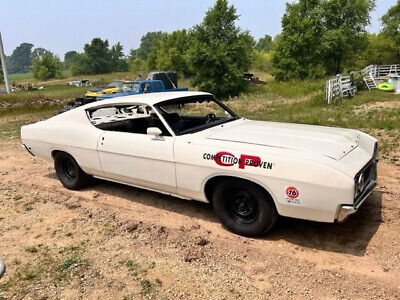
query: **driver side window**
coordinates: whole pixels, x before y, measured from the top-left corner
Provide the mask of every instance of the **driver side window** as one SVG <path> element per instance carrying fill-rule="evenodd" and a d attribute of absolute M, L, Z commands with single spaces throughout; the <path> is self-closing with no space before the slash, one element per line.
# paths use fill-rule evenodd
<path fill-rule="evenodd" d="M 126 132 L 140 134 L 147 134 L 147 129 L 151 127 L 158 127 L 162 132 L 161 136 L 171 136 L 171 135 L 157 115 L 150 106 L 144 105 L 126 105 L 122 106 L 112 106 L 90 109 L 86 112 L 91 123 L 96 127 L 103 130 L 109 131 Z"/>

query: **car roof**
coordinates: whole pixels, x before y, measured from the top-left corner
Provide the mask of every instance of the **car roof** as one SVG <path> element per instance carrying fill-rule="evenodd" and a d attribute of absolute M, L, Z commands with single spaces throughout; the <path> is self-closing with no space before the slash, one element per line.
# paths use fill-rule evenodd
<path fill-rule="evenodd" d="M 128 96 L 116 97 L 115 98 L 96 101 L 85 105 L 80 107 L 85 109 L 94 107 L 98 106 L 119 105 L 123 105 L 133 103 L 142 103 L 150 105 L 154 105 L 158 103 L 170 100 L 181 98 L 194 96 L 209 95 L 211 96 L 212 94 L 204 92 L 179 91 L 178 91 L 173 92 L 165 92 L 151 93 L 132 95 Z"/>

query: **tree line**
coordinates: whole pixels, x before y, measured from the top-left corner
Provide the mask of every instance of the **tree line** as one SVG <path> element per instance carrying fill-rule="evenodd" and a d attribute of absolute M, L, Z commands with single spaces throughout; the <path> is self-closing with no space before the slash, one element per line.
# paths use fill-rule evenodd
<path fill-rule="evenodd" d="M 62 69 L 71 69 L 73 75 L 95 74 L 121 71 L 144 72 L 157 69 L 175 71 L 186 77 L 190 77 L 194 85 L 203 90 L 210 91 L 221 97 L 236 95 L 244 88 L 243 73 L 251 69 L 271 73 L 278 80 L 321 78 L 339 73 L 360 69 L 370 64 L 392 64 L 400 61 L 400 0 L 381 18 L 383 28 L 379 34 L 368 34 L 367 28 L 371 20 L 371 12 L 375 6 L 375 0 L 302 0 L 292 3 L 287 3 L 285 12 L 282 18 L 282 33 L 274 37 L 267 35 L 257 41 L 248 32 L 235 25 L 239 17 L 234 6 L 229 4 L 227 0 L 216 0 L 215 4 L 205 14 L 203 21 L 189 29 L 178 30 L 168 33 L 159 31 L 148 33 L 142 37 L 138 48 L 130 51 L 129 55 L 124 56 L 122 44 L 118 43 L 110 47 L 108 41 L 96 38 L 84 46 L 84 52 L 69 51 L 65 54 L 63 63 L 55 54 L 38 47 L 32 51 L 33 45 L 25 43 L 16 48 L 9 58 L 10 73 L 32 70 L 34 77 L 46 79 L 60 76 Z"/>

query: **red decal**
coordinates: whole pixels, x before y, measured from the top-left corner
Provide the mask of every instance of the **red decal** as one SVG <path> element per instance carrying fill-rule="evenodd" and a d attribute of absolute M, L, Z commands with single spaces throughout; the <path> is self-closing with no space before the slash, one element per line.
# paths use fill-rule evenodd
<path fill-rule="evenodd" d="M 234 155 L 228 152 L 218 152 L 215 156 L 215 158 L 214 159 L 217 164 L 221 166 L 232 166 L 235 164 L 233 163 L 226 163 L 221 160 L 223 156 L 229 156 L 233 158 L 235 157 Z"/>
<path fill-rule="evenodd" d="M 295 199 L 299 197 L 299 192 L 297 188 L 295 187 L 291 186 L 286 189 L 286 196 L 292 199 Z"/>
<path fill-rule="evenodd" d="M 244 169 L 246 165 L 251 166 L 257 167 L 261 164 L 261 160 L 260 157 L 256 156 L 246 155 L 242 154 L 239 161 L 239 167 L 240 169 Z"/>

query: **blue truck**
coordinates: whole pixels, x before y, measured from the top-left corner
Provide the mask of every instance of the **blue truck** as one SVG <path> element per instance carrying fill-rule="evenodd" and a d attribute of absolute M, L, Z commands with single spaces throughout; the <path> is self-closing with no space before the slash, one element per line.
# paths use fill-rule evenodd
<path fill-rule="evenodd" d="M 178 88 L 177 76 L 175 72 L 169 72 L 159 71 L 157 72 L 152 72 L 148 74 L 149 80 L 121 81 L 121 85 L 119 88 L 118 92 L 114 92 L 110 94 L 103 94 L 99 96 L 93 97 L 76 98 L 75 101 L 70 102 L 65 105 L 58 113 L 62 113 L 69 110 L 82 105 L 96 101 L 101 100 L 127 96 L 146 93 L 166 92 L 183 91 L 188 91 L 188 88 Z"/>
<path fill-rule="evenodd" d="M 115 93 L 111 94 L 105 94 L 97 97 L 97 100 L 101 100 L 113 98 L 133 95 L 147 93 L 163 92 L 184 91 L 188 91 L 188 88 L 178 88 L 174 87 L 170 89 L 166 88 L 162 80 L 138 80 L 132 81 L 124 82 L 120 89 L 120 92 Z"/>

